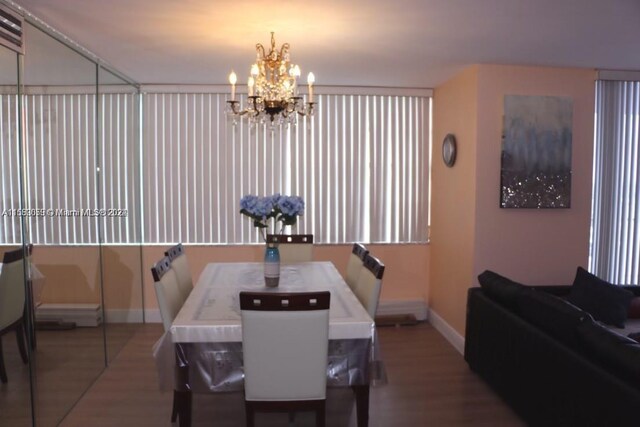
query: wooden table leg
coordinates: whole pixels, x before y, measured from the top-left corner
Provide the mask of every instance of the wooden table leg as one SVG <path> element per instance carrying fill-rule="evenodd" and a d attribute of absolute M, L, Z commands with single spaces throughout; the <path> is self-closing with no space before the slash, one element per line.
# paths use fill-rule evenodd
<path fill-rule="evenodd" d="M 370 388 L 369 385 L 356 385 L 358 386 L 351 386 L 354 391 L 356 399 L 357 427 L 368 427 L 369 411 L 369 392 Z"/>
<path fill-rule="evenodd" d="M 192 395 L 191 391 L 175 391 L 175 397 L 177 400 L 177 407 L 179 427 L 190 427 L 191 425 L 192 399 Z"/>
<path fill-rule="evenodd" d="M 192 393 L 188 386 L 189 382 L 189 369 L 187 361 L 189 360 L 188 355 L 188 345 L 175 344 L 176 363 L 175 380 L 174 398 L 176 402 L 177 412 L 179 427 L 191 427 L 192 403 Z"/>

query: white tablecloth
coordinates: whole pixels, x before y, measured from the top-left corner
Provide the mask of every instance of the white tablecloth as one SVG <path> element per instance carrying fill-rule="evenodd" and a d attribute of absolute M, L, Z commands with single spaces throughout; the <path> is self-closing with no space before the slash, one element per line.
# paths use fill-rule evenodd
<path fill-rule="evenodd" d="M 170 330 L 162 336 L 154 346 L 153 353 L 157 368 L 160 388 L 164 390 L 188 390 L 194 392 L 226 392 L 243 390 L 243 378 L 242 335 L 239 296 L 240 291 L 286 292 L 327 291 L 331 292 L 327 381 L 328 386 L 380 385 L 386 383 L 386 377 L 378 346 L 374 322 L 348 287 L 333 265 L 328 262 L 310 262 L 281 266 L 280 285 L 276 288 L 265 288 L 262 263 L 215 263 L 207 265 L 193 290 L 175 319 Z"/>
<path fill-rule="evenodd" d="M 262 263 L 211 263 L 205 268 L 192 292 L 173 322 L 170 332 L 173 343 L 193 343 L 242 342 L 242 336 L 239 297 L 240 291 L 283 292 L 331 291 L 329 340 L 356 339 L 372 339 L 375 332 L 374 322 L 348 287 L 331 262 L 308 262 L 281 266 L 280 285 L 276 288 L 265 288 Z"/>

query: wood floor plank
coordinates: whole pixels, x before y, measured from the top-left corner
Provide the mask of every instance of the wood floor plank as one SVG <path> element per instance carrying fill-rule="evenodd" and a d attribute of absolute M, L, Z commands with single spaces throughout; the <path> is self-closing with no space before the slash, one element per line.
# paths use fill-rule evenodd
<path fill-rule="evenodd" d="M 460 354 L 430 325 L 423 323 L 415 326 L 379 328 L 381 349 L 388 376 L 388 385 L 371 388 L 370 405 L 370 425 L 374 427 L 459 426 L 490 426 L 519 427 L 525 425 L 482 380 L 470 370 Z M 98 427 L 125 426 L 169 426 L 172 394 L 158 392 L 155 368 L 151 355 L 151 347 L 163 332 L 160 324 L 143 325 L 125 346 L 113 362 L 67 416 L 61 425 L 67 427 L 93 426 Z M 193 426 L 237 427 L 244 425 L 243 398 L 241 393 L 194 395 Z M 327 401 L 327 426 L 355 426 L 354 403 L 350 389 L 329 389 Z M 256 425 L 264 427 L 288 425 L 287 414 L 259 414 Z M 312 414 L 297 414 L 295 426 L 314 426 L 314 418 Z"/>

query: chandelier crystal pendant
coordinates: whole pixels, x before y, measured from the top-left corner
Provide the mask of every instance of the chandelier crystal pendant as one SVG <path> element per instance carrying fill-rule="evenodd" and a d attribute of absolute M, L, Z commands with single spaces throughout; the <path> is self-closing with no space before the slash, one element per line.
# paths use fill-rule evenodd
<path fill-rule="evenodd" d="M 271 32 L 271 49 L 267 53 L 262 44 L 256 44 L 256 62 L 251 67 L 247 83 L 248 94 L 247 99 L 247 106 L 243 109 L 236 97 L 236 91 L 237 75 L 232 71 L 229 76 L 229 81 L 231 85 L 231 98 L 227 103 L 227 113 L 235 119 L 239 117 L 247 117 L 252 124 L 258 123 L 264 123 L 268 120 L 272 126 L 288 123 L 296 123 L 297 115 L 307 117 L 313 115 L 314 110 L 313 93 L 314 75 L 310 72 L 307 79 L 308 87 L 308 102 L 302 103 L 303 97 L 298 95 L 298 85 L 297 80 L 300 75 L 300 67 L 290 62 L 289 44 L 285 43 L 277 50 L 275 41 L 274 32 Z"/>

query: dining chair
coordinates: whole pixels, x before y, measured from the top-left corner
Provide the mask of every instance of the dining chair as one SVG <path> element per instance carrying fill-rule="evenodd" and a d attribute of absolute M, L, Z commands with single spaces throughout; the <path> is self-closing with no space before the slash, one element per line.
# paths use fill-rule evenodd
<path fill-rule="evenodd" d="M 184 301 L 178 283 L 178 279 L 175 271 L 171 267 L 171 263 L 169 257 L 164 257 L 154 265 L 151 269 L 158 306 L 165 332 L 168 332 L 177 314 L 181 308 Z M 174 389 L 173 399 L 171 421 L 175 423 L 179 411 L 178 404 L 179 401 L 178 394 Z"/>
<path fill-rule="evenodd" d="M 240 303 L 241 311 L 246 421 L 247 427 L 253 427 L 255 412 L 280 412 L 315 411 L 317 426 L 325 426 L 326 378 L 328 351 L 328 336 L 330 291 L 303 293 L 278 293 L 240 292 Z"/>
<path fill-rule="evenodd" d="M 268 234 L 266 240 L 268 244 L 277 244 L 279 249 L 281 263 L 285 264 L 290 263 L 309 262 L 313 260 L 313 234 L 293 234 L 289 235 L 283 234 Z"/>
<path fill-rule="evenodd" d="M 355 243 L 352 248 L 352 252 L 349 257 L 345 278 L 346 282 L 352 290 L 354 289 L 358 279 L 358 277 L 363 267 L 365 257 L 369 252 L 363 244 Z"/>
<path fill-rule="evenodd" d="M 165 254 L 169 259 L 171 263 L 171 267 L 176 273 L 178 281 L 178 286 L 184 303 L 185 299 L 186 300 L 193 288 L 193 282 L 191 273 L 184 248 L 182 244 L 178 242 L 178 244 L 168 249 Z"/>
<path fill-rule="evenodd" d="M 385 267 L 381 261 L 369 254 L 367 254 L 364 259 L 363 267 L 358 277 L 355 287 L 353 291 L 373 320 L 375 316 L 377 310 L 381 288 Z"/>
<path fill-rule="evenodd" d="M 23 248 L 4 253 L 2 269 L 0 275 L 0 382 L 7 383 L 8 379 L 4 363 L 2 343 L 2 336 L 15 330 L 19 352 L 23 363 L 28 364 L 28 357 L 26 347 L 26 306 L 25 280 L 24 269 L 24 255 Z"/>

